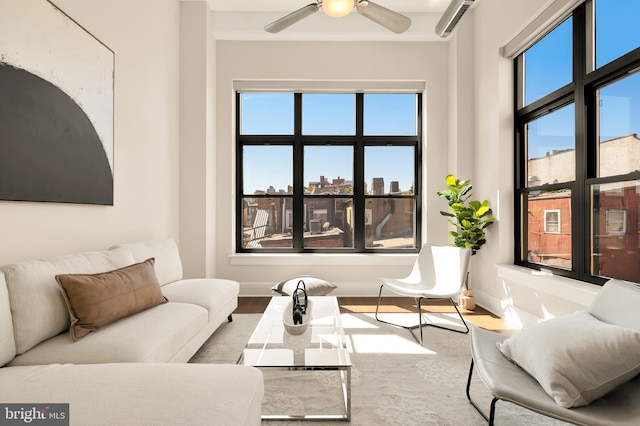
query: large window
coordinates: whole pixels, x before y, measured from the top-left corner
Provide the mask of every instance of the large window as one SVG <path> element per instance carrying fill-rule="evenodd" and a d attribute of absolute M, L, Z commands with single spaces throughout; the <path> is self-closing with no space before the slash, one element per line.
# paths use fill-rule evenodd
<path fill-rule="evenodd" d="M 640 19 L 640 2 L 633 0 L 587 0 L 568 17 L 515 59 L 516 79 L 515 92 L 516 116 L 516 263 L 538 269 L 547 268 L 558 274 L 594 283 L 603 283 L 608 277 L 640 282 L 640 79 L 640 31 L 634 23 Z"/>
<path fill-rule="evenodd" d="M 237 101 L 236 226 L 236 251 L 241 252 L 416 252 L 420 246 L 421 114 L 422 95 L 413 93 L 267 93 L 237 92 Z"/>

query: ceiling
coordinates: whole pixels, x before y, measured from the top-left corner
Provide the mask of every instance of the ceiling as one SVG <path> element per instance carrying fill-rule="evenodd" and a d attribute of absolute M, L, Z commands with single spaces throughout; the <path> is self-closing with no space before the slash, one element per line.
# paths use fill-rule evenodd
<path fill-rule="evenodd" d="M 221 40 L 283 40 L 306 41 L 444 41 L 435 34 L 435 26 L 451 0 L 374 0 L 377 4 L 409 16 L 412 20 L 412 26 L 404 33 L 397 35 L 361 16 L 355 11 L 343 18 L 331 18 L 320 11 L 308 17 L 279 33 L 271 34 L 264 31 L 263 27 L 274 20 L 314 2 L 314 0 L 180 0 L 184 1 L 206 1 L 213 12 L 213 30 L 215 38 Z"/>
<path fill-rule="evenodd" d="M 291 12 L 315 1 L 312 0 L 208 0 L 210 7 L 213 11 L 256 12 Z M 375 3 L 402 13 L 442 13 L 448 5 L 451 0 L 376 0 Z"/>

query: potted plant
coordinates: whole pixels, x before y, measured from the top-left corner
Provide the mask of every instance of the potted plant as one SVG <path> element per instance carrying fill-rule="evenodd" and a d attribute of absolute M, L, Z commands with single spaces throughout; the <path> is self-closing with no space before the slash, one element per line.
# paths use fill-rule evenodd
<path fill-rule="evenodd" d="M 437 195 L 448 200 L 449 211 L 440 211 L 441 215 L 449 217 L 449 222 L 457 229 L 449 232 L 449 236 L 453 237 L 453 246 L 471 249 L 473 256 L 486 242 L 485 229 L 495 221 L 492 211 L 487 200 L 482 201 L 470 200 L 472 196 L 472 186 L 470 180 L 459 180 L 453 175 L 447 175 L 446 180 L 447 189 L 438 190 Z M 472 311 L 475 307 L 475 302 L 473 298 L 473 291 L 468 288 L 468 276 L 458 303 L 464 308 Z"/>

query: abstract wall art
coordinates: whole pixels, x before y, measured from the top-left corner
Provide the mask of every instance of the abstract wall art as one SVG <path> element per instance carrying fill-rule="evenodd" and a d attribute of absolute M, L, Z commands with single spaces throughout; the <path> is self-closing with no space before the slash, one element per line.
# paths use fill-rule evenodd
<path fill-rule="evenodd" d="M 0 200 L 113 205 L 114 150 L 113 136 L 114 52 L 48 0 L 0 0 Z"/>

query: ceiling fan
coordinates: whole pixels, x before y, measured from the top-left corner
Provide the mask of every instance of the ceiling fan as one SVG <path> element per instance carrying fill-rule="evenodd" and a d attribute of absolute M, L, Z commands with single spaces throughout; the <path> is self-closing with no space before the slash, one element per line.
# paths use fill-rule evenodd
<path fill-rule="evenodd" d="M 388 29 L 398 34 L 407 30 L 411 24 L 411 19 L 406 16 L 369 1 L 363 0 L 318 0 L 317 2 L 309 4 L 277 20 L 266 25 L 264 28 L 267 32 L 274 33 L 280 32 L 295 23 L 311 15 L 321 9 L 328 15 L 334 17 L 342 17 L 347 15 L 355 8 L 359 14 Z"/>

